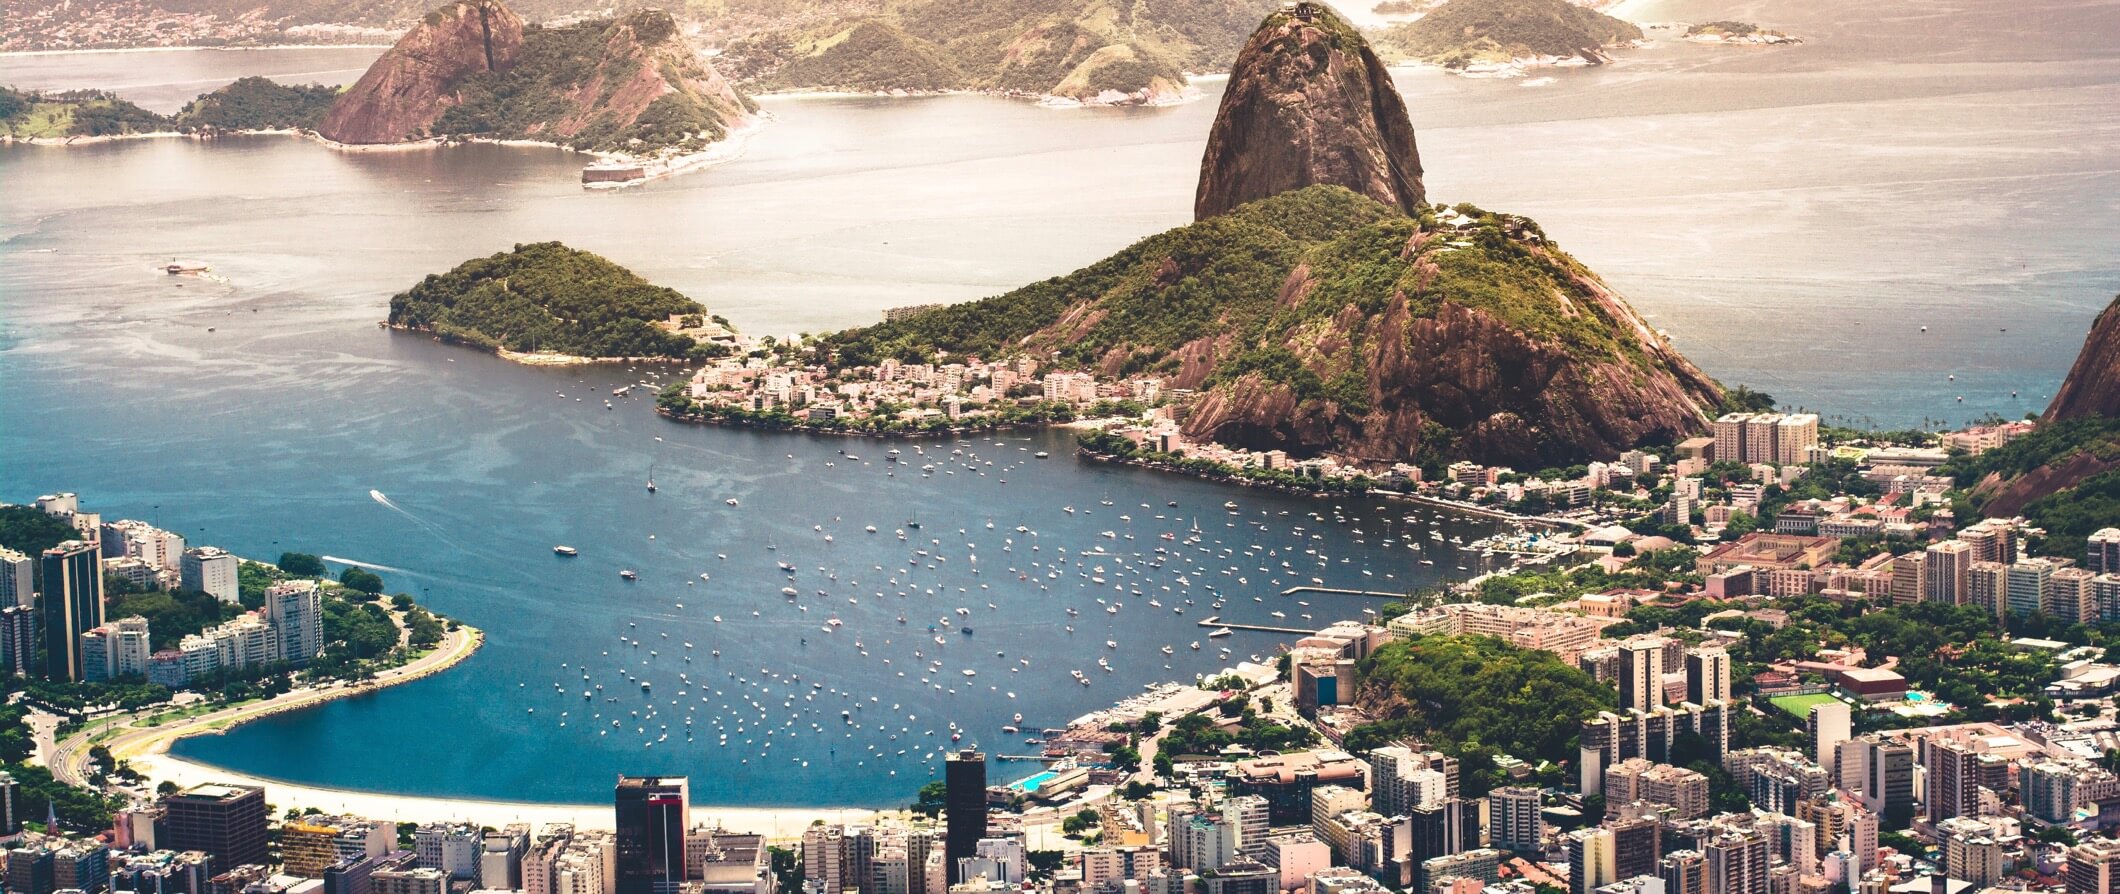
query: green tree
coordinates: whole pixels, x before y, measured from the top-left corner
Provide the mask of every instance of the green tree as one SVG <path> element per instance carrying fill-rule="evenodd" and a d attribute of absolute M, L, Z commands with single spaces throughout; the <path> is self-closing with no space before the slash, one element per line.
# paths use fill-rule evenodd
<path fill-rule="evenodd" d="M 358 567 L 348 567 L 341 574 L 340 583 L 349 588 L 368 594 L 380 594 L 384 588 L 384 582 L 380 575 Z"/>

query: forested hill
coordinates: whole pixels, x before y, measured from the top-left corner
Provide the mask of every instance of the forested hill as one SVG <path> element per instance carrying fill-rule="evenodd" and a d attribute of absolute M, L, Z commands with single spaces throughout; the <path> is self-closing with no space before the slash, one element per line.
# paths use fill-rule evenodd
<path fill-rule="evenodd" d="M 652 284 L 623 267 L 593 253 L 571 249 L 557 242 L 516 245 L 513 250 L 464 262 L 448 272 L 431 276 L 390 300 L 390 325 L 432 333 L 445 340 L 493 350 L 552 353 L 588 358 L 705 356 L 704 339 L 724 331 L 701 304 L 674 290 Z"/>

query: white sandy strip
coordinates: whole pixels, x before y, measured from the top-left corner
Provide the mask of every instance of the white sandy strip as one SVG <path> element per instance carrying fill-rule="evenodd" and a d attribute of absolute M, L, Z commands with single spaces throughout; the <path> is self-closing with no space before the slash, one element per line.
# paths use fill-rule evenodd
<path fill-rule="evenodd" d="M 456 821 L 498 828 L 512 822 L 527 822 L 539 827 L 551 823 L 571 823 L 582 829 L 614 829 L 613 807 L 601 804 L 551 804 L 411 796 L 316 787 L 279 782 L 183 760 L 162 752 L 130 758 L 130 765 L 156 782 L 167 780 L 181 786 L 217 782 L 264 786 L 275 816 L 291 808 L 309 808 L 393 821 Z M 730 831 L 758 833 L 775 840 L 796 839 L 815 819 L 831 823 L 863 823 L 891 817 L 904 818 L 903 812 L 845 808 L 784 808 L 724 807 L 695 803 L 690 810 L 695 822 L 720 825 Z"/>

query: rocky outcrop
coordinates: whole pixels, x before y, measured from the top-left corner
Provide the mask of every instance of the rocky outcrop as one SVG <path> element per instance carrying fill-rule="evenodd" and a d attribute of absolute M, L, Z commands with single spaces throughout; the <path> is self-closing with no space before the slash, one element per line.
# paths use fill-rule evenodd
<path fill-rule="evenodd" d="M 481 73 L 505 70 L 513 65 L 524 43 L 523 20 L 496 0 L 462 0 L 431 12 L 382 56 L 334 103 L 318 130 L 323 137 L 346 144 L 394 143 L 427 136 L 432 125 L 449 108 L 457 104 L 456 87 L 466 78 Z"/>
<path fill-rule="evenodd" d="M 1358 32 L 1324 4 L 1303 2 L 1268 16 L 1237 56 L 1206 149 L 1196 194 L 1195 219 L 1206 219 L 1251 201 L 1316 184 L 1340 185 L 1412 215 L 1425 201 L 1421 164 L 1409 115 L 1383 64 Z"/>
<path fill-rule="evenodd" d="M 2059 421 L 2096 415 L 2120 419 L 2120 295 L 2095 319 L 2078 357 L 2045 414 L 2047 421 Z"/>

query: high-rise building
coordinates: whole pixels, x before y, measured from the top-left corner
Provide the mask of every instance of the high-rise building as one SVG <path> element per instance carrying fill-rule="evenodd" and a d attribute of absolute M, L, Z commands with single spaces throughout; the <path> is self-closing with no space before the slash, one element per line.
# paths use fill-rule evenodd
<path fill-rule="evenodd" d="M 501 831 L 486 833 L 483 838 L 478 877 L 480 886 L 488 890 L 521 890 L 523 858 L 529 848 L 530 828 L 527 824 L 510 824 Z"/>
<path fill-rule="evenodd" d="M 1777 462 L 1778 428 L 1784 417 L 1775 413 L 1763 413 L 1754 415 L 1745 422 L 1743 453 L 1743 462 L 1750 464 L 1771 464 Z"/>
<path fill-rule="evenodd" d="M 103 624 L 103 587 L 100 552 L 94 542 L 75 540 L 63 542 L 42 554 L 43 586 L 44 641 L 46 652 L 45 676 L 57 680 L 83 680 L 83 664 L 80 654 L 80 635 Z"/>
<path fill-rule="evenodd" d="M 1780 465 L 1796 465 L 1804 462 L 1807 450 L 1819 443 L 1818 432 L 1819 417 L 1815 414 L 1799 413 L 1783 415 L 1775 427 L 1775 455 L 1773 461 Z"/>
<path fill-rule="evenodd" d="M 33 669 L 36 618 L 34 609 L 29 603 L 0 608 L 0 673 L 26 677 Z"/>
<path fill-rule="evenodd" d="M 2067 894 L 2115 894 L 2120 891 L 2120 841 L 2102 837 L 2091 837 L 2071 848 L 2068 853 L 2065 874 Z"/>
<path fill-rule="evenodd" d="M 1727 651 L 1719 646 L 1703 646 L 1687 650 L 1685 657 L 1687 692 L 1686 700 L 1694 704 L 1707 705 L 1711 700 L 1727 702 L 1731 697 L 1731 660 Z"/>
<path fill-rule="evenodd" d="M 1619 707 L 1623 710 L 1630 709 L 1647 711 L 1664 704 L 1662 683 L 1663 667 L 1662 659 L 1666 642 L 1661 636 L 1637 636 L 1624 641 L 1619 645 L 1618 673 Z"/>
<path fill-rule="evenodd" d="M 165 817 L 157 843 L 166 849 L 177 851 L 202 851 L 212 856 L 216 866 L 233 867 L 249 864 L 264 864 L 267 860 L 267 811 L 263 787 L 209 783 L 191 787 L 164 800 Z"/>
<path fill-rule="evenodd" d="M 1746 428 L 1753 414 L 1745 413 L 1730 413 L 1720 417 L 1712 423 L 1713 446 L 1712 459 L 1718 462 L 1743 462 Z"/>
<path fill-rule="evenodd" d="M 1537 852 L 1543 849 L 1542 791 L 1534 787 L 1504 787 L 1491 790 L 1488 796 L 1490 811 L 1490 840 L 1493 847 L 1520 852 Z"/>
<path fill-rule="evenodd" d="M 1846 848 L 1854 857 L 1855 877 L 1859 878 L 1879 866 L 1879 843 L 1880 819 L 1877 814 L 1864 811 L 1854 811 L 1848 815 L 1845 837 Z"/>
<path fill-rule="evenodd" d="M 17 605 L 30 606 L 34 604 L 34 560 L 22 553 L 0 546 L 0 609 Z"/>
<path fill-rule="evenodd" d="M 2029 558 L 2011 564 L 2007 573 L 2007 601 L 2009 612 L 2013 615 L 2023 616 L 2043 611 L 2048 601 L 2047 595 L 2051 576 L 2058 566 L 2051 560 L 2044 558 Z"/>
<path fill-rule="evenodd" d="M 1898 605 L 1912 604 L 1923 600 L 1926 591 L 1925 554 L 1909 552 L 1893 560 L 1890 587 L 1891 602 Z"/>
<path fill-rule="evenodd" d="M 1925 777 L 1924 816 L 1932 824 L 1956 817 L 1977 815 L 1980 787 L 2003 793 L 2008 789 L 2008 762 L 1996 754 L 1980 752 L 1974 743 L 1958 738 L 1934 738 L 1925 747 Z"/>
<path fill-rule="evenodd" d="M 18 784 L 11 774 L 0 770 L 0 837 L 12 836 L 21 829 L 21 818 L 18 812 L 17 792 Z"/>
<path fill-rule="evenodd" d="M 449 881 L 478 881 L 479 857 L 482 845 L 482 832 L 475 827 L 458 823 L 427 823 L 417 827 L 413 833 L 415 853 L 420 867 L 441 871 Z"/>
<path fill-rule="evenodd" d="M 978 842 L 987 837 L 987 813 L 986 802 L 987 768 L 984 754 L 972 749 L 964 749 L 948 756 L 945 765 L 945 800 L 946 822 L 945 862 L 949 869 L 951 884 L 962 882 L 958 868 L 959 860 L 975 856 Z"/>
<path fill-rule="evenodd" d="M 1708 894 L 1706 858 L 1701 852 L 1692 850 L 1678 850 L 1666 855 L 1660 862 L 1658 876 L 1664 884 L 1664 894 Z"/>
<path fill-rule="evenodd" d="M 689 826 L 687 777 L 620 777 L 615 789 L 616 866 L 615 894 L 673 894 L 686 879 L 684 860 L 685 831 Z"/>
<path fill-rule="evenodd" d="M 1172 813 L 1169 832 L 1171 861 L 1174 868 L 1198 871 L 1211 870 L 1238 857 L 1241 832 L 1238 819 L 1221 813 L 1179 810 Z"/>
<path fill-rule="evenodd" d="M 1403 815 L 1413 807 L 1437 804 L 1449 796 L 1448 780 L 1444 773 L 1431 767 L 1426 754 L 1419 754 L 1405 746 L 1384 746 L 1370 752 L 1371 811 L 1387 817 Z"/>
<path fill-rule="evenodd" d="M 275 584 L 266 590 L 264 606 L 265 617 L 274 629 L 276 640 L 276 654 L 279 659 L 294 663 L 305 663 L 315 658 L 323 648 L 321 597 L 318 584 L 311 580 L 296 580 Z"/>
<path fill-rule="evenodd" d="M 1907 744 L 1867 736 L 1850 741 L 1842 750 L 1843 785 L 1849 785 L 1846 774 L 1853 772 L 1861 803 L 1865 809 L 1880 816 L 1885 828 L 1904 829 L 1911 818 L 1913 805 L 1913 748 Z"/>
<path fill-rule="evenodd" d="M 2008 572 L 2009 566 L 1998 562 L 1976 561 L 1968 569 L 1966 585 L 1966 603 L 1977 606 L 1994 616 L 2000 625 L 2009 613 L 2008 601 Z"/>
<path fill-rule="evenodd" d="M 1852 712 L 1850 706 L 1844 702 L 1836 700 L 1813 705 L 1808 713 L 1807 726 L 1813 748 L 1813 760 L 1822 767 L 1832 767 L 1836 764 L 1839 744 L 1850 739 L 1852 727 Z"/>
<path fill-rule="evenodd" d="M 1569 868 L 1569 894 L 1593 894 L 1599 887 L 1618 881 L 1615 837 L 1611 829 L 1603 827 L 1588 827 L 1572 831 L 1561 837 Z"/>
<path fill-rule="evenodd" d="M 241 560 L 217 547 L 202 546 L 185 550 L 180 561 L 180 585 L 185 589 L 206 593 L 225 603 L 239 603 L 238 567 Z"/>
<path fill-rule="evenodd" d="M 1707 889 L 1718 894 L 1770 894 L 1772 889 L 1768 879 L 1769 857 L 1768 841 L 1757 830 L 1728 830 L 1705 841 L 1702 848 L 1707 863 Z"/>
<path fill-rule="evenodd" d="M 1924 598 L 1928 601 L 1959 605 L 1967 601 L 1967 578 L 1972 564 L 1976 559 L 1973 545 L 1961 540 L 1950 540 L 1927 547 L 1923 564 L 1925 588 Z"/>
<path fill-rule="evenodd" d="M 2111 573 L 2120 572 L 2120 527 L 2100 529 L 2086 538 L 2087 553 L 2084 567 L 2095 573 Z"/>

